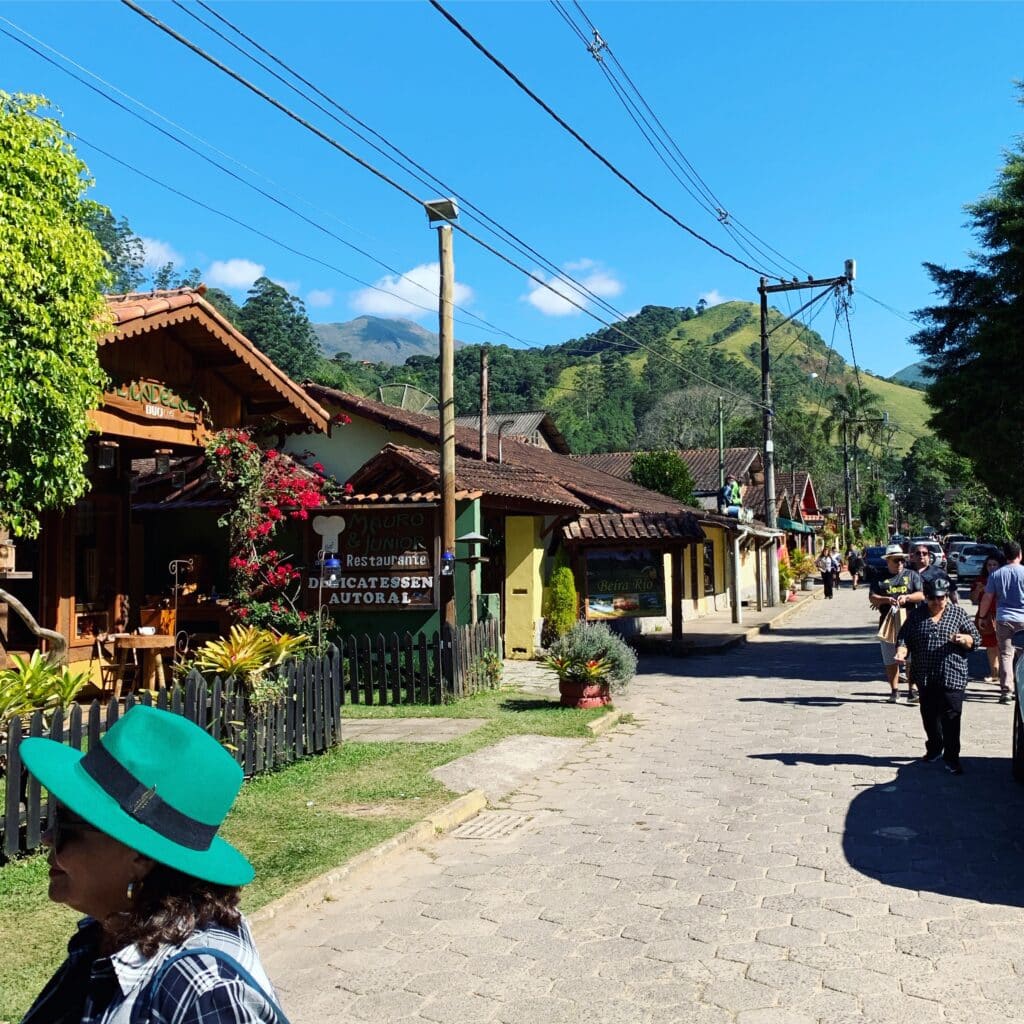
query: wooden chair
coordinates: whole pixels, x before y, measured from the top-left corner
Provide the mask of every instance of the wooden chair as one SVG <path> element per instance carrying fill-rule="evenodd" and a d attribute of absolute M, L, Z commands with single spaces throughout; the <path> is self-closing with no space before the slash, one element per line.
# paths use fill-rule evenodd
<path fill-rule="evenodd" d="M 93 661 L 98 662 L 100 670 L 101 694 L 105 695 L 109 692 L 115 699 L 120 699 L 125 682 L 132 684 L 139 676 L 139 665 L 136 651 L 132 649 L 116 649 L 117 634 L 105 634 L 96 636 L 93 652 L 90 658 L 90 677 Z M 105 649 L 104 643 L 111 645 L 110 650 Z"/>

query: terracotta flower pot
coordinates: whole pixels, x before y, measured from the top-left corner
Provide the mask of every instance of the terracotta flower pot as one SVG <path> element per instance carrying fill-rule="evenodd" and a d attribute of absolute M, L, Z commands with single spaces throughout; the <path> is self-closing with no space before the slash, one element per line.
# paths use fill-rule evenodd
<path fill-rule="evenodd" d="M 609 687 L 607 683 L 589 683 L 566 680 L 559 680 L 560 702 L 562 706 L 580 709 L 589 709 L 603 706 L 611 703 L 611 696 Z"/>

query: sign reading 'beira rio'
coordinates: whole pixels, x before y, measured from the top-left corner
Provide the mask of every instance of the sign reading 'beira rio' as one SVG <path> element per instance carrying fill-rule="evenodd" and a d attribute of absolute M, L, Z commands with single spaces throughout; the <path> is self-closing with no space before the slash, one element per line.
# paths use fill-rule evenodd
<path fill-rule="evenodd" d="M 331 610 L 388 611 L 431 610 L 437 607 L 435 567 L 437 539 L 436 508 L 338 509 L 338 515 L 317 516 L 311 524 L 321 540 L 319 547 L 325 554 L 323 568 L 318 565 L 311 569 L 307 583 L 310 606 L 321 605 Z"/>

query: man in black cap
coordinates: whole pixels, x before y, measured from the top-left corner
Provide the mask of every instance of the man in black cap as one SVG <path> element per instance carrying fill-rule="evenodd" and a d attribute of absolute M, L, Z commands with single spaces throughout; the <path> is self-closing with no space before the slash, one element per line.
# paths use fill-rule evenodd
<path fill-rule="evenodd" d="M 900 631 L 897 639 L 896 662 L 903 664 L 910 657 L 909 671 L 912 685 L 916 685 L 920 694 L 920 710 L 926 736 L 925 762 L 933 762 L 943 757 L 948 771 L 957 776 L 964 774 L 960 759 L 960 735 L 963 700 L 968 680 L 967 653 L 982 643 L 974 620 L 960 607 L 949 602 L 950 582 L 944 578 L 935 578 L 924 583 L 925 605 L 914 610 Z"/>

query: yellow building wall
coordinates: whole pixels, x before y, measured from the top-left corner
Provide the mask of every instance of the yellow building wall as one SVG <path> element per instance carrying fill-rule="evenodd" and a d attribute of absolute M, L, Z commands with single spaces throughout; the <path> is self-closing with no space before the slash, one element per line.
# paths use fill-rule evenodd
<path fill-rule="evenodd" d="M 543 523 L 543 517 L 521 516 L 507 516 L 506 520 L 505 543 L 506 572 L 505 585 L 505 641 L 506 657 L 528 659 L 535 657 L 537 626 L 542 614 L 543 580 L 542 572 L 544 548 L 540 535 Z"/>

